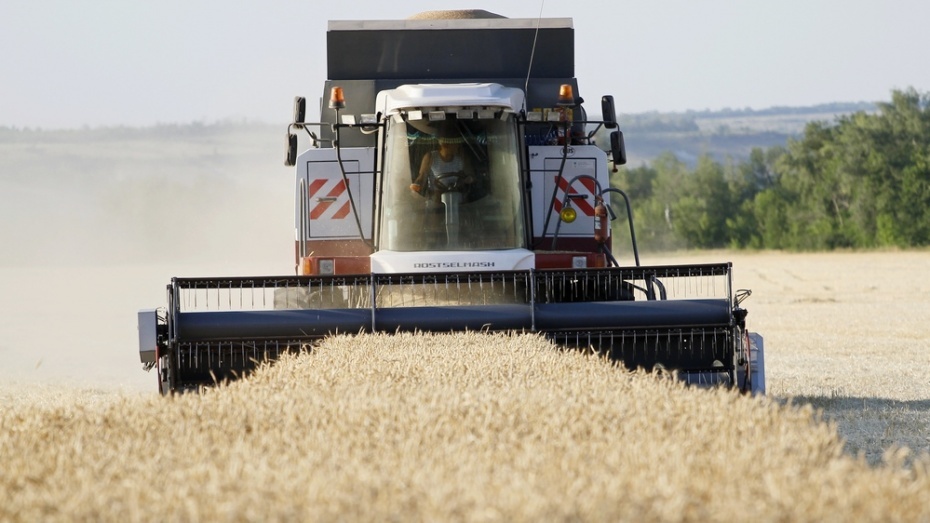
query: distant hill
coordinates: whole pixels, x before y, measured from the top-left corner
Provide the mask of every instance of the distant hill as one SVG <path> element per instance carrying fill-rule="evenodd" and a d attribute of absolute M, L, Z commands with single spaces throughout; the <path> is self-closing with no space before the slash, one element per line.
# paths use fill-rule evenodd
<path fill-rule="evenodd" d="M 877 110 L 875 104 L 870 102 L 833 103 L 804 107 L 774 107 L 760 110 L 746 109 L 726 109 L 718 111 L 689 111 L 678 113 L 647 112 L 619 116 L 626 140 L 629 163 L 634 166 L 650 162 L 661 153 L 672 152 L 681 160 L 693 165 L 701 154 L 709 154 L 719 161 L 745 159 L 754 147 L 764 148 L 785 145 L 789 138 L 800 136 L 809 122 L 818 121 L 832 122 L 840 116 L 861 111 L 870 112 Z"/>
<path fill-rule="evenodd" d="M 842 103 L 838 102 L 805 107 L 775 107 L 764 109 L 734 109 L 691 111 L 672 113 L 649 112 L 620 115 L 620 124 L 625 136 L 630 165 L 637 165 L 650 162 L 662 153 L 671 152 L 687 163 L 693 163 L 701 154 L 710 154 L 720 162 L 729 158 L 739 160 L 747 157 L 752 148 L 785 145 L 789 138 L 800 136 L 806 124 L 813 121 L 833 121 L 840 116 L 861 111 L 876 111 L 875 103 L 868 102 Z M 234 151 L 238 161 L 251 160 L 257 165 L 271 156 L 277 157 L 283 154 L 285 123 L 273 124 L 254 122 L 220 122 L 208 124 L 195 122 L 187 124 L 165 124 L 146 127 L 116 127 L 61 130 L 21 129 L 0 127 L 0 145 L 27 144 L 42 148 L 54 144 L 81 146 L 106 145 L 105 158 L 123 154 L 111 149 L 122 144 L 147 142 L 153 148 L 158 144 L 186 143 L 187 148 L 200 147 L 199 152 Z"/>

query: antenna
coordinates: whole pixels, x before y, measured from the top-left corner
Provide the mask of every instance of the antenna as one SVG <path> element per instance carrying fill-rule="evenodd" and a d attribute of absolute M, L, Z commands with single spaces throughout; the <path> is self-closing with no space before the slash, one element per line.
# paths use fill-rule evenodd
<path fill-rule="evenodd" d="M 540 24 L 545 0 L 541 0 L 540 10 L 537 18 L 537 22 L 531 52 L 525 84 L 524 91 L 524 109 L 525 111 L 528 95 L 528 85 L 531 73 L 535 52 Z"/>

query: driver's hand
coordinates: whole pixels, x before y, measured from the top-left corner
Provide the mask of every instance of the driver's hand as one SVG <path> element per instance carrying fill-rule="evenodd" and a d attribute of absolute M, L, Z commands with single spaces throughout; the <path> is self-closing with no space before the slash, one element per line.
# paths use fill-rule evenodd
<path fill-rule="evenodd" d="M 410 190 L 416 193 L 420 193 L 421 191 L 421 185 L 417 183 L 411 183 L 410 186 Z"/>

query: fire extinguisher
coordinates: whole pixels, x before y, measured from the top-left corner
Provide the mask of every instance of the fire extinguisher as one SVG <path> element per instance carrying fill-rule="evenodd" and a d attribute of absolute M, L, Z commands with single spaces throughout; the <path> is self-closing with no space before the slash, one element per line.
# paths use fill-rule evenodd
<path fill-rule="evenodd" d="M 594 217 L 594 237 L 597 242 L 602 244 L 607 242 L 608 236 L 608 215 L 606 207 L 601 196 L 595 196 Z"/>

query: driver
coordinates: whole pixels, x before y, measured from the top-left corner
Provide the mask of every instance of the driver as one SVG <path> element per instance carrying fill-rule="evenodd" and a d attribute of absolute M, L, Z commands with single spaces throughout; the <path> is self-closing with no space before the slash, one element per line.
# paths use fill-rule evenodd
<path fill-rule="evenodd" d="M 428 152 L 423 156 L 420 166 L 418 176 L 410 186 L 411 190 L 417 193 L 426 195 L 438 200 L 441 194 L 447 192 L 455 192 L 466 193 L 475 180 L 471 174 L 465 174 L 471 172 L 467 165 L 466 156 L 463 152 L 460 138 L 451 137 L 448 133 L 443 133 L 440 137 L 438 150 Z"/>

